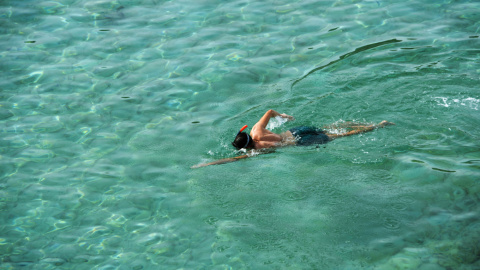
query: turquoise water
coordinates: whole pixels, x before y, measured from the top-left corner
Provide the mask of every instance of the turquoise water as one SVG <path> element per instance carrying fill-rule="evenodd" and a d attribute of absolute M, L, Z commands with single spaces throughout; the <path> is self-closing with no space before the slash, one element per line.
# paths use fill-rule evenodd
<path fill-rule="evenodd" d="M 256 1 L 68 0 L 60 1 L 0 1 L 0 77 L 0 261 L 2 269 L 434 269 L 480 269 L 480 124 L 480 4 L 476 1 L 431 0 L 421 1 Z M 238 155 L 229 144 L 240 127 L 254 124 L 269 108 L 292 115 L 297 119 L 273 128 L 278 133 L 300 125 L 322 126 L 347 121 L 375 123 L 385 119 L 397 125 L 358 136 L 342 138 L 320 147 L 290 147 L 229 164 L 191 169 L 192 165 Z"/>

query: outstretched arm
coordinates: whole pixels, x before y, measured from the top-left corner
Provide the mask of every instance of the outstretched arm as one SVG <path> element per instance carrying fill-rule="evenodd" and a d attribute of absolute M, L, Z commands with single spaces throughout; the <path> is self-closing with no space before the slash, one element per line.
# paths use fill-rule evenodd
<path fill-rule="evenodd" d="M 254 154 L 247 154 L 234 157 L 230 158 L 226 158 L 218 160 L 213 162 L 200 164 L 195 165 L 191 167 L 192 169 L 197 168 L 206 167 L 206 166 L 223 164 L 238 161 L 236 160 L 244 159 L 250 157 L 256 156 L 262 154 L 267 154 L 276 152 L 273 150 L 269 150 L 271 151 L 264 151 Z"/>
<path fill-rule="evenodd" d="M 329 138 L 333 139 L 341 137 L 349 136 L 358 134 L 372 131 L 378 128 L 382 128 L 386 126 L 392 125 L 396 125 L 395 124 L 385 120 L 380 123 L 376 125 L 364 126 L 360 126 L 356 127 L 356 129 L 345 133 L 339 134 L 331 134 L 327 133 L 327 134 L 329 137 Z"/>
<path fill-rule="evenodd" d="M 222 164 L 233 162 L 238 160 L 243 159 L 250 157 L 249 155 L 242 155 L 240 156 L 239 156 L 231 158 L 226 158 L 218 160 L 213 162 L 200 164 L 195 165 L 191 167 L 192 169 L 195 168 L 206 167 L 206 166 Z"/>

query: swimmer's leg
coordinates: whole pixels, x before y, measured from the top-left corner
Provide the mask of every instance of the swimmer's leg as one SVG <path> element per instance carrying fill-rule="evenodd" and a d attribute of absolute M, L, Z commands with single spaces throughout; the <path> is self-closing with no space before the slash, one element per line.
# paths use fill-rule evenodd
<path fill-rule="evenodd" d="M 325 128 L 323 129 L 345 129 L 349 131 L 353 130 L 357 130 L 366 129 L 371 124 L 352 122 L 353 121 L 349 121 L 347 122 L 339 123 L 323 127 Z"/>
<path fill-rule="evenodd" d="M 384 120 L 380 123 L 376 125 L 370 125 L 366 126 L 362 125 L 355 126 L 355 129 L 352 130 L 344 133 L 339 134 L 335 134 L 327 133 L 325 134 L 331 139 L 335 139 L 341 137 L 349 136 L 367 132 L 372 131 L 378 128 L 382 128 L 389 125 L 395 125 L 395 124 Z"/>

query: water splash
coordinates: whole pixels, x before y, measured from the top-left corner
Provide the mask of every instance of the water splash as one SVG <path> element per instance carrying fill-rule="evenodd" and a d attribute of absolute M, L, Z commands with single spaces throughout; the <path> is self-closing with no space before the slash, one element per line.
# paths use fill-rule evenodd
<path fill-rule="evenodd" d="M 281 126 L 288 121 L 288 119 L 278 116 L 275 117 L 270 119 L 269 124 L 268 122 L 267 128 L 268 130 L 272 130 L 276 128 Z"/>

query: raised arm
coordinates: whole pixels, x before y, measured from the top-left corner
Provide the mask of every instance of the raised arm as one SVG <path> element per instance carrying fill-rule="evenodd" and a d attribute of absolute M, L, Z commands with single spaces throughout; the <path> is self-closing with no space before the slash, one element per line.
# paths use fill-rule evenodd
<path fill-rule="evenodd" d="M 270 118 L 278 116 L 291 120 L 293 120 L 295 119 L 291 116 L 285 114 L 281 114 L 277 112 L 274 110 L 271 109 L 267 111 L 262 117 L 255 125 L 264 129 L 265 129 L 269 122 Z"/>
<path fill-rule="evenodd" d="M 267 111 L 262 117 L 255 125 L 262 128 L 266 128 L 267 124 L 268 125 L 270 118 L 274 117 L 281 114 L 279 114 L 279 113 L 271 109 Z"/>

